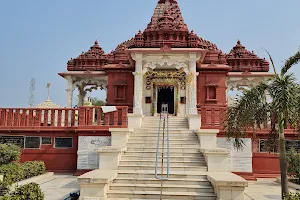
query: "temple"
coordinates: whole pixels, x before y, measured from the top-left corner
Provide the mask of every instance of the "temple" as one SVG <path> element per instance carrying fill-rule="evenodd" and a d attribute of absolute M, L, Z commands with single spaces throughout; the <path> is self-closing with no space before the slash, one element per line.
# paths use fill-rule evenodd
<path fill-rule="evenodd" d="M 66 108 L 48 107 L 50 99 L 35 108 L 0 109 L 0 142 L 14 141 L 24 147 L 22 161 L 31 160 L 38 158 L 44 160 L 49 170 L 61 172 L 75 172 L 81 174 L 94 169 L 119 169 L 118 180 L 125 176 L 122 170 L 139 169 L 154 169 L 149 160 L 154 152 L 151 145 L 153 141 L 147 141 L 146 137 L 151 140 L 156 138 L 160 113 L 167 112 L 170 117 L 170 134 L 175 146 L 171 147 L 171 152 L 176 152 L 179 161 L 172 161 L 170 169 L 182 171 L 205 170 L 211 172 L 229 171 L 251 180 L 261 177 L 272 177 L 279 174 L 279 160 L 277 152 L 269 153 L 264 144 L 268 131 L 268 123 L 260 130 L 255 133 L 249 132 L 248 137 L 244 139 L 245 147 L 243 151 L 237 151 L 226 137 L 223 130 L 223 118 L 228 105 L 235 103 L 229 91 L 243 91 L 246 87 L 250 88 L 272 76 L 269 70 L 269 61 L 248 50 L 239 39 L 230 52 L 223 52 L 215 44 L 196 34 L 185 22 L 176 0 L 159 0 L 149 23 L 144 31 L 138 30 L 132 38 L 119 44 L 112 52 L 106 53 L 101 46 L 101 38 L 86 51 L 68 61 L 66 71 L 58 74 L 67 81 Z M 106 91 L 106 107 L 87 106 L 83 103 L 90 91 L 99 89 Z M 191 165 L 182 161 L 187 166 L 181 166 L 181 156 L 193 159 L 197 152 L 204 159 Z M 296 141 L 296 133 L 288 127 L 286 136 L 291 143 Z M 78 106 L 73 109 L 75 89 L 79 92 Z M 121 191 L 107 191 L 109 196 L 117 199 Z M 86 187 L 88 175 L 78 180 L 82 187 Z M 124 197 L 141 199 L 140 193 L 131 194 Z M 235 181 L 233 185 L 239 183 L 236 187 L 244 187 L 243 182 Z M 210 177 L 210 182 L 218 181 L 218 177 Z M 193 199 L 187 193 L 182 199 Z M 149 158 L 143 160 L 143 156 L 149 154 Z M 166 199 L 173 199 L 169 194 Z M 35 144 L 34 139 L 41 141 Z M 229 163 L 231 167 L 223 167 Z M 193 168 L 198 164 L 199 168 Z M 149 166 L 144 165 L 148 162 Z"/>
<path fill-rule="evenodd" d="M 94 90 L 98 88 L 107 90 L 107 105 L 120 105 L 129 107 L 129 111 L 136 115 L 145 116 L 154 116 L 161 111 L 161 104 L 168 104 L 169 113 L 176 116 L 185 116 L 198 115 L 202 108 L 212 107 L 216 109 L 222 109 L 226 107 L 226 91 L 235 87 L 252 85 L 269 76 L 269 64 L 266 60 L 259 57 L 253 52 L 248 51 L 239 40 L 228 54 L 222 52 L 215 44 L 200 37 L 194 31 L 189 29 L 183 18 L 177 1 L 159 1 L 155 9 L 150 22 L 144 31 L 139 31 L 130 39 L 118 45 L 115 50 L 106 54 L 97 41 L 90 48 L 87 52 L 83 52 L 78 57 L 69 59 L 67 66 L 67 72 L 58 73 L 68 81 L 67 103 L 68 107 L 72 106 L 73 91 L 76 87 L 79 92 L 79 105 L 82 105 L 86 92 L 87 87 L 93 85 Z"/>

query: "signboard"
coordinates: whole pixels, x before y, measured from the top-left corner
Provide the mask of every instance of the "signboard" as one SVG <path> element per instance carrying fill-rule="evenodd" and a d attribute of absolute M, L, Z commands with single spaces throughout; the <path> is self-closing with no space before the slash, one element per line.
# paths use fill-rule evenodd
<path fill-rule="evenodd" d="M 39 137 L 25 137 L 25 148 L 28 149 L 39 149 L 41 144 L 41 138 Z"/>
<path fill-rule="evenodd" d="M 293 148 L 295 150 L 298 152 L 300 152 L 300 141 L 298 140 L 286 140 L 286 151 L 288 151 Z"/>
<path fill-rule="evenodd" d="M 243 149 L 239 150 L 238 150 L 234 148 L 234 144 L 232 139 L 224 138 L 217 138 L 217 146 L 220 148 L 225 148 L 230 150 L 230 157 L 231 167 L 232 171 L 237 172 L 252 172 L 252 140 L 249 138 L 244 138 L 242 139 L 245 145 Z"/>
<path fill-rule="evenodd" d="M 0 144 L 12 144 L 22 147 L 20 148 L 24 148 L 24 136 L 0 136 Z"/>
<path fill-rule="evenodd" d="M 109 136 L 79 136 L 78 147 L 78 154 L 77 169 L 98 169 L 99 167 L 99 157 L 96 151 L 98 147 L 111 146 L 111 137 Z"/>
<path fill-rule="evenodd" d="M 52 143 L 52 138 L 50 137 L 42 137 L 42 145 L 51 145 Z"/>

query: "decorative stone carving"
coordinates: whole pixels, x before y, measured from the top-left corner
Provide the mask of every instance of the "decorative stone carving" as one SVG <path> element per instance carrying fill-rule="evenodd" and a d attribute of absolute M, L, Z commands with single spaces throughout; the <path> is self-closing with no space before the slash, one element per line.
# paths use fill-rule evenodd
<path fill-rule="evenodd" d="M 226 57 L 229 65 L 232 67 L 232 71 L 251 72 L 249 71 L 258 72 L 256 71 L 264 72 L 268 72 L 269 70 L 269 64 L 267 60 L 266 62 L 266 59 L 259 58 L 253 51 L 251 52 L 246 49 L 241 43 L 239 39 L 237 43 Z"/>
<path fill-rule="evenodd" d="M 252 75 L 253 76 L 245 76 L 247 75 L 239 77 L 234 77 L 228 76 L 227 83 L 227 88 L 232 91 L 235 89 L 236 89 L 239 91 L 244 91 L 244 87 L 248 87 L 250 88 L 255 86 L 262 82 L 267 80 L 268 77 L 262 76 L 258 76 L 256 77 Z"/>
<path fill-rule="evenodd" d="M 181 55 L 172 55 L 168 56 L 162 55 L 147 55 L 145 56 L 144 56 L 143 60 L 145 64 L 143 67 L 143 69 L 145 69 L 149 68 L 153 70 L 157 68 L 174 68 L 178 69 L 182 68 L 184 69 L 188 69 L 188 65 L 186 63 L 188 60 L 187 56 Z"/>

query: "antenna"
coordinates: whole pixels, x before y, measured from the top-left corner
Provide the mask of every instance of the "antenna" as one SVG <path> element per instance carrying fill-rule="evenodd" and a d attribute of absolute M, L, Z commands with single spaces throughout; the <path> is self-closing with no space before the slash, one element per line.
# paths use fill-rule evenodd
<path fill-rule="evenodd" d="M 34 106 L 34 100 L 35 86 L 35 79 L 33 78 L 31 78 L 30 85 L 30 94 L 29 98 L 28 105 L 30 108 Z"/>

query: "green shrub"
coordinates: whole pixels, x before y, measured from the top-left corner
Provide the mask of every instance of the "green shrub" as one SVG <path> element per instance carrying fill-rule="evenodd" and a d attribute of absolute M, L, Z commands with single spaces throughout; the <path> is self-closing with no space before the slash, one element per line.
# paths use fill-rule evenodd
<path fill-rule="evenodd" d="M 23 170 L 21 164 L 17 163 L 9 163 L 11 164 L 3 165 L 0 168 L 0 174 L 3 174 L 4 176 L 4 181 L 10 184 L 17 182 L 23 179 L 24 175 L 23 174 Z"/>
<path fill-rule="evenodd" d="M 43 161 L 32 161 L 30 162 L 26 162 L 22 164 L 23 178 L 24 179 L 26 179 L 43 174 L 45 171 L 46 170 L 45 165 Z"/>
<path fill-rule="evenodd" d="M 19 161 L 21 153 L 21 148 L 15 145 L 9 144 L 0 144 L 0 166 L 6 164 L 8 164 L 14 161 Z"/>
<path fill-rule="evenodd" d="M 40 161 L 34 161 L 30 162 L 26 162 L 23 164 L 16 163 L 12 163 L 5 165 L 0 166 L 0 174 L 3 174 L 4 176 L 4 181 L 10 184 L 26 179 L 43 174 L 45 171 L 45 166 L 44 162 Z"/>
<path fill-rule="evenodd" d="M 300 181 L 300 154 L 298 154 L 293 148 L 287 153 L 288 169 L 288 174 L 293 178 L 295 178 L 297 183 L 299 183 Z"/>
<path fill-rule="evenodd" d="M 3 196 L 9 192 L 9 190 L 10 184 L 8 182 L 4 181 L 2 182 L 0 182 L 0 200 L 2 195 Z"/>
<path fill-rule="evenodd" d="M 44 199 L 44 195 L 40 188 L 38 184 L 34 183 L 30 183 L 19 187 L 13 192 L 12 193 L 1 198 L 0 199 L 1 200 L 42 200 Z"/>
<path fill-rule="evenodd" d="M 300 200 L 300 193 L 295 193 L 297 194 L 290 193 L 289 195 L 284 198 L 284 200 Z"/>

